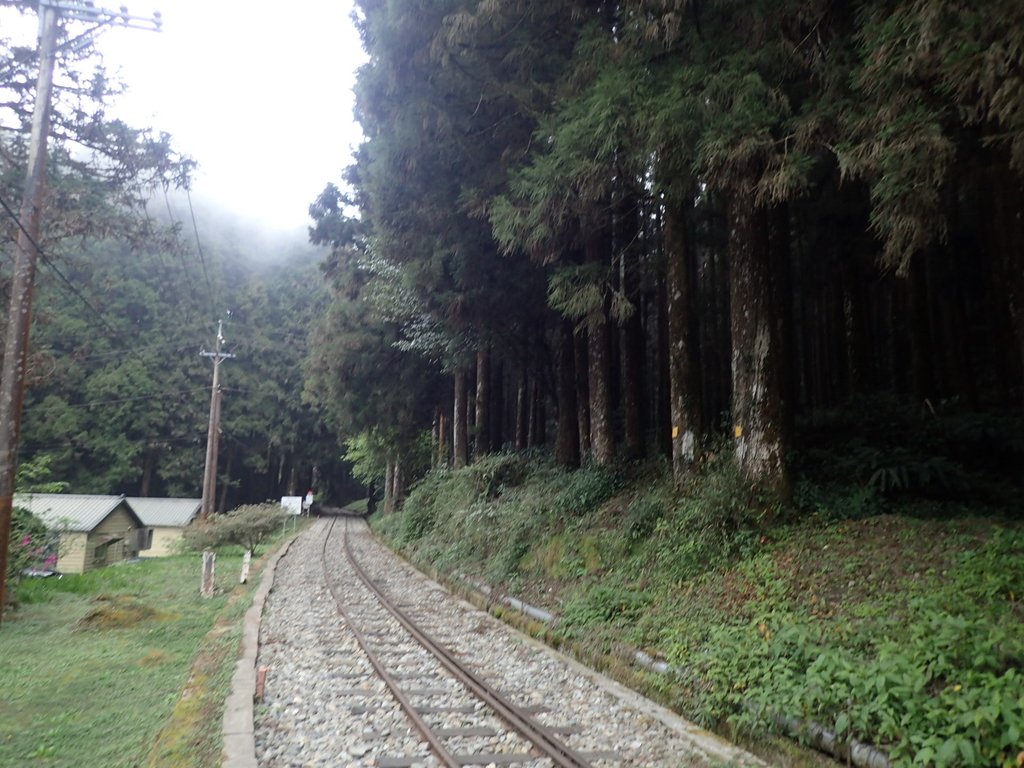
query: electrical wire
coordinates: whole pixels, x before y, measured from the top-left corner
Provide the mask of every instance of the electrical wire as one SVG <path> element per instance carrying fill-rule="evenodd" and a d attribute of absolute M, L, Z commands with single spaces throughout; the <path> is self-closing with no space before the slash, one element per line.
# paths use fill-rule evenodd
<path fill-rule="evenodd" d="M 41 261 L 64 283 L 66 287 L 95 317 L 116 339 L 123 335 L 109 323 L 99 310 L 95 308 L 53 262 L 46 254 L 25 227 L 18 216 L 11 208 L 5 200 L 0 195 L 0 205 L 12 219 L 20 231 L 24 234 L 36 251 Z"/>
<path fill-rule="evenodd" d="M 187 267 L 183 253 L 179 250 L 179 259 L 189 288 L 190 294 L 195 294 L 195 289 L 193 283 L 191 274 Z M 166 207 L 168 212 L 169 222 L 172 226 L 177 223 L 173 212 L 171 206 L 167 192 L 167 189 L 165 185 L 162 189 Z M 187 307 L 186 310 L 186 316 L 189 317 Z"/>
<path fill-rule="evenodd" d="M 201 244 L 196 223 L 196 220 L 191 198 L 190 191 L 186 187 L 186 193 L 197 250 L 203 273 L 206 282 L 212 316 L 216 316 L 216 303 L 212 286 L 207 269 L 204 253 Z"/>

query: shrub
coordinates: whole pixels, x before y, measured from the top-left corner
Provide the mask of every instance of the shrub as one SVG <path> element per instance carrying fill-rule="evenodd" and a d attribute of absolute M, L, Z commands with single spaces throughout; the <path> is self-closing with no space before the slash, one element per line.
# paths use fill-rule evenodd
<path fill-rule="evenodd" d="M 56 565 L 57 556 L 54 544 L 54 537 L 40 520 L 25 510 L 15 507 L 12 511 L 12 517 L 8 555 L 7 583 L 16 585 L 20 580 L 25 570 L 34 568 L 52 570 Z"/>
<path fill-rule="evenodd" d="M 772 728 L 779 716 L 802 718 L 825 725 L 842 739 L 856 738 L 885 747 L 897 766 L 1016 767 L 1021 737 L 1024 733 L 1024 635 L 1015 612 L 1024 576 L 1019 554 L 1024 538 L 1020 531 L 1001 531 L 983 546 L 961 555 L 947 578 L 947 587 L 915 598 L 908 616 L 878 616 L 875 621 L 827 629 L 820 622 L 782 610 L 768 610 L 744 625 L 715 626 L 700 652 L 687 643 L 674 646 L 668 654 L 673 662 L 694 672 L 701 681 L 697 718 L 708 724 L 725 717 L 745 727 Z"/>
<path fill-rule="evenodd" d="M 612 469 L 594 464 L 590 464 L 569 474 L 566 482 L 552 502 L 552 512 L 559 518 L 568 518 L 581 517 L 594 510 L 617 493 L 624 485 L 623 477 Z"/>
<path fill-rule="evenodd" d="M 187 547 L 193 550 L 222 547 L 228 545 L 239 545 L 256 553 L 257 547 L 279 530 L 288 518 L 278 504 L 267 503 L 252 505 L 244 505 L 224 515 L 218 516 L 187 529 L 184 538 Z"/>
<path fill-rule="evenodd" d="M 630 590 L 614 585 L 596 585 L 582 594 L 575 597 L 568 602 L 562 616 L 562 621 L 565 627 L 584 627 L 601 624 L 621 624 L 635 621 L 650 601 L 650 596 L 643 592 Z"/>
<path fill-rule="evenodd" d="M 760 516 L 764 510 L 756 504 L 757 499 L 731 459 L 720 459 L 694 477 L 686 492 L 668 513 L 656 521 L 652 539 L 654 557 L 676 582 L 726 564 L 756 540 Z"/>

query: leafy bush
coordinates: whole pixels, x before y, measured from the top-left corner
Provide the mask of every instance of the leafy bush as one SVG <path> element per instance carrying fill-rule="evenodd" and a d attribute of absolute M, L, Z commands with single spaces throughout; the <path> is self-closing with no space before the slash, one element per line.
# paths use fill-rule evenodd
<path fill-rule="evenodd" d="M 662 519 L 666 513 L 665 502 L 646 495 L 633 503 L 628 509 L 625 524 L 626 537 L 632 543 L 638 542 L 647 538 L 655 531 L 658 521 Z"/>
<path fill-rule="evenodd" d="M 624 487 L 624 481 L 621 475 L 612 469 L 594 464 L 590 464 L 569 474 L 563 487 L 551 502 L 551 511 L 558 518 L 570 518 L 582 516 L 592 511 L 612 497 Z"/>
<path fill-rule="evenodd" d="M 650 596 L 644 592 L 630 590 L 614 585 L 596 585 L 582 594 L 575 597 L 568 602 L 562 614 L 562 625 L 566 627 L 576 627 L 580 628 L 600 624 L 622 624 L 635 621 L 650 601 Z"/>
<path fill-rule="evenodd" d="M 12 516 L 8 556 L 7 583 L 17 585 L 26 569 L 44 569 L 51 570 L 56 567 L 57 555 L 54 537 L 40 520 L 25 510 L 15 507 L 12 511 Z"/>
<path fill-rule="evenodd" d="M 677 581 L 703 573 L 727 562 L 757 539 L 756 529 L 760 512 L 750 489 L 731 460 L 719 459 L 693 478 L 685 493 L 668 513 L 657 521 L 651 538 L 654 559 Z"/>
<path fill-rule="evenodd" d="M 239 545 L 256 553 L 258 546 L 268 539 L 281 528 L 288 518 L 278 504 L 267 503 L 263 504 L 244 505 L 224 515 L 216 516 L 207 521 L 198 523 L 187 529 L 184 536 L 185 545 L 195 551 L 211 548 L 217 548 L 229 545 Z"/>
<path fill-rule="evenodd" d="M 715 626 L 701 652 L 690 646 L 677 646 L 669 653 L 674 663 L 694 669 L 701 682 L 697 716 L 707 724 L 724 717 L 742 725 L 763 729 L 773 727 L 779 715 L 823 723 L 843 739 L 854 737 L 887 748 L 896 765 L 987 767 L 1015 768 L 1024 726 L 1024 629 L 1015 611 L 1024 579 L 1024 564 L 1018 554 L 1024 544 L 1024 532 L 1003 532 L 979 549 L 961 557 L 945 588 L 913 600 L 909 618 L 882 617 L 874 622 L 823 629 L 823 625 L 807 617 L 771 610 L 742 626 Z"/>

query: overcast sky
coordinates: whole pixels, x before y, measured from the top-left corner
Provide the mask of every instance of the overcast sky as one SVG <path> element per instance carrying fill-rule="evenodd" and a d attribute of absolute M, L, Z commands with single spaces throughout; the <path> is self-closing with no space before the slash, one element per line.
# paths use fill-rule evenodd
<path fill-rule="evenodd" d="M 157 9 L 164 17 L 161 33 L 111 27 L 96 41 L 109 70 L 118 71 L 131 90 L 119 98 L 114 113 L 136 126 L 148 125 L 172 134 L 175 147 L 200 163 L 193 188 L 194 197 L 214 201 L 232 211 L 276 229 L 298 229 L 309 225 L 308 206 L 328 181 L 337 181 L 360 137 L 352 113 L 353 73 L 365 58 L 351 20 L 351 0 L 290 0 L 286 3 L 255 0 L 124 0 L 131 15 L 149 16 Z M 97 7 L 119 7 L 123 0 L 96 0 Z"/>

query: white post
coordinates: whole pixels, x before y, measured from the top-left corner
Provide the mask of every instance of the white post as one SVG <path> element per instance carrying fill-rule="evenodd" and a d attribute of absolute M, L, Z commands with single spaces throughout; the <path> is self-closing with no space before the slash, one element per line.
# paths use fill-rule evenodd
<path fill-rule="evenodd" d="M 213 596 L 215 584 L 215 565 L 216 553 L 210 550 L 203 550 L 201 593 L 203 597 L 208 598 Z"/>
<path fill-rule="evenodd" d="M 247 550 L 244 554 L 241 574 L 240 579 L 240 583 L 243 584 L 247 583 L 250 567 L 250 563 L 252 554 L 251 550 Z"/>

